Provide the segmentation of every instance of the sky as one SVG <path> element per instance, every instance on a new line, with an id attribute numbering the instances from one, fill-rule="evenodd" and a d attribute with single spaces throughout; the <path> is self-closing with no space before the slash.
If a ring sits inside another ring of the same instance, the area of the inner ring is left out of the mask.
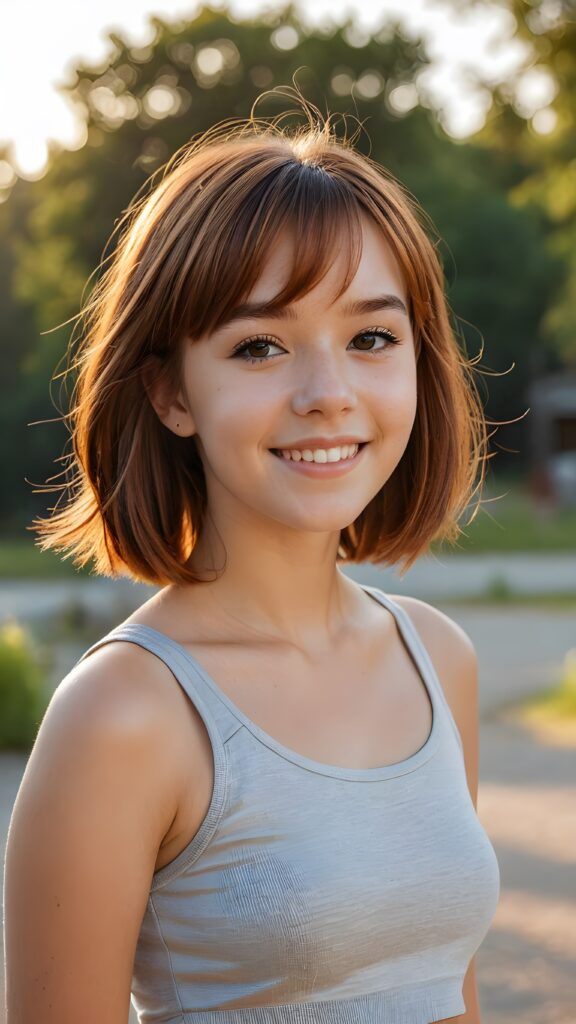
<path id="1" fill-rule="evenodd" d="M 0 41 L 0 143 L 10 144 L 10 160 L 21 176 L 33 179 L 42 176 L 47 157 L 47 139 L 53 139 L 72 149 L 83 146 L 86 133 L 66 98 L 56 89 L 69 75 L 76 60 L 101 63 L 109 50 L 105 33 L 115 28 L 128 35 L 132 45 L 144 45 L 149 35 L 149 16 L 155 14 L 169 21 L 193 16 L 202 4 L 173 0 L 54 0 L 9 0 L 2 11 Z M 363 34 L 389 14 L 401 19 L 408 34 L 424 34 L 435 69 L 424 71 L 418 81 L 418 96 L 429 96 L 430 104 L 440 110 L 442 125 L 455 138 L 466 139 L 482 127 L 490 103 L 488 90 L 473 88 L 469 71 L 479 68 L 491 82 L 510 80 L 530 56 L 526 44 L 513 40 L 514 18 L 497 2 L 461 4 L 457 16 L 446 0 L 338 0 L 309 0 L 295 4 L 305 24 L 342 24 L 348 15 L 354 15 L 353 41 L 360 46 Z M 554 127 L 554 112 L 548 105 L 554 97 L 554 84 L 543 69 L 531 68 L 518 80 L 518 111 L 531 119 L 535 130 L 545 133 Z M 260 0 L 211 0 L 212 8 L 227 7 L 236 18 L 281 7 L 285 4 Z M 0 161 L 0 179 L 14 173 L 6 161 Z M 552 7 L 556 0 L 545 0 Z"/>

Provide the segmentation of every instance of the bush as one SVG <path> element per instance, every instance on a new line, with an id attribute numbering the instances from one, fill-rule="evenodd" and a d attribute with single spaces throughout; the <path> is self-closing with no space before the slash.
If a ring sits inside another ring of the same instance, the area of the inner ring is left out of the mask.
<path id="1" fill-rule="evenodd" d="M 0 750 L 30 750 L 49 701 L 44 684 L 46 669 L 42 658 L 35 649 L 28 633 L 14 621 L 9 621 L 0 627 Z"/>
<path id="2" fill-rule="evenodd" d="M 514 594 L 506 578 L 500 575 L 494 575 L 491 578 L 484 592 L 487 599 L 499 602 L 504 602 L 510 600 Z"/>
<path id="3" fill-rule="evenodd" d="M 539 723 L 576 723 L 576 647 L 566 651 L 562 674 L 557 685 L 538 692 L 524 705 L 525 716 L 528 720 Z"/>

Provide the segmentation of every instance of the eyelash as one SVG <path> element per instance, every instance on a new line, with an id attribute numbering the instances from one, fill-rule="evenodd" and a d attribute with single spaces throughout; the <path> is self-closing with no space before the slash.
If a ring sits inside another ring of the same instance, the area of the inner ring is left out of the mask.
<path id="1" fill-rule="evenodd" d="M 274 338 L 269 335 L 259 335 L 248 339 L 239 344 L 234 350 L 232 357 L 240 357 L 244 361 L 250 363 L 257 363 L 261 364 L 269 361 L 273 358 L 247 356 L 244 354 L 248 348 L 257 342 L 265 342 L 269 344 L 275 344 Z M 398 344 L 399 340 L 389 329 L 375 328 L 363 331 L 356 335 L 352 340 L 369 335 L 375 335 L 384 338 L 392 344 Z M 379 349 L 363 350 L 366 354 L 373 355 L 387 351 L 388 345 Z"/>

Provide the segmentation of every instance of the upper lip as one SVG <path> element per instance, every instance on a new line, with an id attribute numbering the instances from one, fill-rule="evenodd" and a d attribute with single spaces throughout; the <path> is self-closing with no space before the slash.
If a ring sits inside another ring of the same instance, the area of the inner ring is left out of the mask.
<path id="1" fill-rule="evenodd" d="M 276 450 L 303 450 L 308 449 L 313 450 L 319 448 L 333 448 L 345 445 L 367 443 L 363 440 L 349 435 L 331 438 L 323 437 L 305 438 L 293 443 L 276 446 Z"/>

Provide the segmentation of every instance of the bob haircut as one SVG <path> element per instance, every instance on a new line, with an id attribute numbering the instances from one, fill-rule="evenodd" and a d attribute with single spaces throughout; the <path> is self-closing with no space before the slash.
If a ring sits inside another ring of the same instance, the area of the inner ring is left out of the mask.
<path id="1" fill-rule="evenodd" d="M 162 424 L 145 392 L 145 372 L 158 374 L 169 388 L 178 389 L 184 346 L 219 329 L 255 287 L 279 231 L 289 228 L 295 244 L 291 278 L 270 306 L 271 312 L 307 294 L 330 268 L 335 252 L 347 249 L 347 271 L 338 298 L 353 279 L 361 254 L 361 214 L 367 215 L 382 231 L 404 276 L 417 358 L 417 412 L 408 445 L 389 480 L 352 523 L 341 528 L 337 561 L 401 564 L 402 573 L 437 539 L 455 540 L 461 531 L 457 520 L 483 483 L 488 438 L 482 405 L 474 379 L 474 361 L 461 352 L 450 323 L 442 267 L 424 226 L 432 223 L 413 197 L 385 168 L 357 152 L 346 138 L 339 141 L 316 107 L 306 105 L 308 124 L 290 130 L 271 120 L 230 118 L 183 146 L 163 167 L 161 180 L 129 205 L 118 225 L 122 236 L 88 303 L 78 315 L 84 326 L 74 369 L 78 371 L 68 425 L 72 447 L 65 482 L 42 490 L 67 490 L 68 504 L 45 519 L 32 520 L 40 548 L 62 551 L 80 568 L 93 558 L 95 573 L 163 585 L 202 582 L 187 563 L 208 513 L 204 473 L 194 437 L 179 437 Z"/>

